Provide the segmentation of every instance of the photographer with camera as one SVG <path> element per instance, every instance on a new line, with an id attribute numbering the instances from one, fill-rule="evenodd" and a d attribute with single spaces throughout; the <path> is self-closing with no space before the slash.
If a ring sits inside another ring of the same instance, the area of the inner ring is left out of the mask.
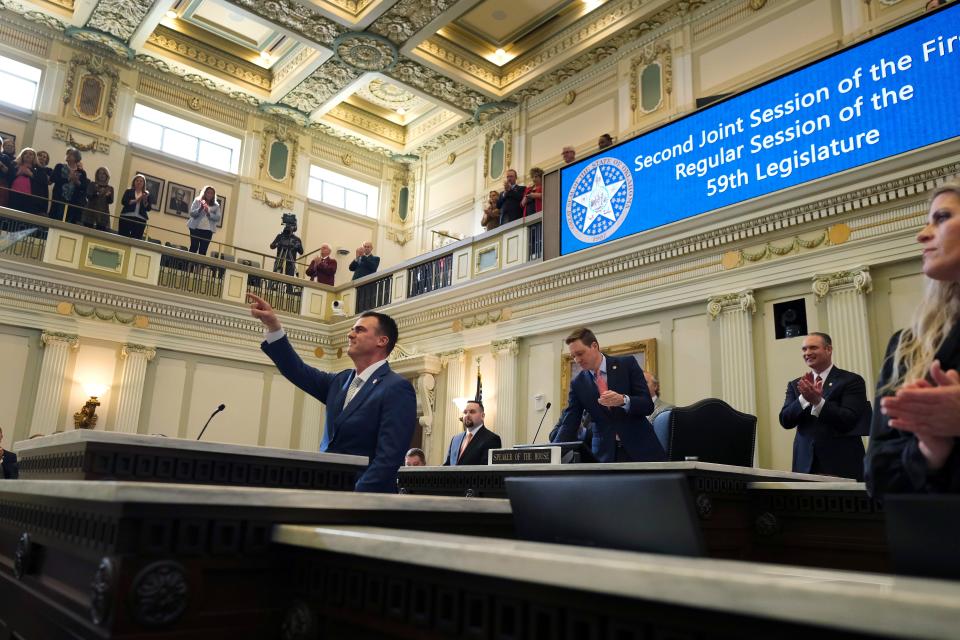
<path id="1" fill-rule="evenodd" d="M 270 245 L 270 249 L 275 249 L 277 253 L 274 265 L 273 271 L 277 273 L 283 273 L 289 276 L 296 276 L 296 260 L 299 255 L 305 253 L 301 240 L 295 233 L 297 229 L 297 222 L 296 215 L 292 213 L 283 213 L 282 218 L 283 230 Z"/>

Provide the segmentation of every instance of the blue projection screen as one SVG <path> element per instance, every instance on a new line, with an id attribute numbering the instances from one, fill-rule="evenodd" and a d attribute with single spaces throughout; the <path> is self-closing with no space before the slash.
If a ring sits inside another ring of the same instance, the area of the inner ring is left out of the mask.
<path id="1" fill-rule="evenodd" d="M 561 170 L 561 255 L 711 211 L 949 139 L 960 136 L 960 2 L 874 38 L 567 167 Z"/>

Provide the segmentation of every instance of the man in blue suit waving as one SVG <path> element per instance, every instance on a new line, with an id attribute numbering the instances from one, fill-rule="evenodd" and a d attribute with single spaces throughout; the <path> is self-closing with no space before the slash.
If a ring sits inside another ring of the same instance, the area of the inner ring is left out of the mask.
<path id="1" fill-rule="evenodd" d="M 359 476 L 355 486 L 356 491 L 395 493 L 397 473 L 413 437 L 417 420 L 415 392 L 411 384 L 390 369 L 387 360 L 398 339 L 398 329 L 394 320 L 387 315 L 371 311 L 363 313 L 357 320 L 348 335 L 349 346 L 347 352 L 356 367 L 335 374 L 322 372 L 304 363 L 290 344 L 274 311 L 267 302 L 255 295 L 249 294 L 252 315 L 264 324 L 266 333 L 261 347 L 288 380 L 327 406 L 326 422 L 320 451 L 366 456 L 369 460 L 368 468 Z"/>
<path id="2" fill-rule="evenodd" d="M 570 334 L 565 340 L 572 358 L 582 370 L 571 382 L 567 407 L 556 441 L 575 441 L 583 410 L 587 411 L 594 422 L 592 444 L 593 455 L 601 462 L 649 462 L 666 460 L 666 455 L 647 417 L 654 408 L 641 367 L 633 357 L 605 356 L 601 351 L 594 333 L 588 328 L 579 328 Z"/>

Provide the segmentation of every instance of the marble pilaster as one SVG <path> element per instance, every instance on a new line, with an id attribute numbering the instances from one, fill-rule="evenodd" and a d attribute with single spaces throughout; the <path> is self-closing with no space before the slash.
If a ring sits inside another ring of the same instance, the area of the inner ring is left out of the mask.
<path id="1" fill-rule="evenodd" d="M 737 410 L 753 415 L 757 415 L 756 402 L 754 354 L 752 331 L 752 316 L 755 312 L 756 306 L 752 290 L 747 290 L 742 292 L 720 295 L 709 298 L 707 308 L 708 313 L 713 320 L 719 322 L 720 336 L 720 351 L 722 399 Z"/>
<path id="2" fill-rule="evenodd" d="M 29 435 L 40 434 L 49 435 L 61 427 L 58 420 L 62 403 L 65 374 L 70 351 L 79 347 L 79 336 L 54 332 L 43 332 L 41 338 L 44 350 L 36 394 L 34 409 Z"/>
<path id="3" fill-rule="evenodd" d="M 518 363 L 519 341 L 515 338 L 491 342 L 491 346 L 495 359 L 496 383 L 496 424 L 492 425 L 501 438 L 504 447 L 511 447 L 521 441 L 526 441 L 526 434 L 519 422 L 518 389 Z"/>
<path id="4" fill-rule="evenodd" d="M 443 408 L 443 415 L 446 416 L 442 431 L 443 441 L 439 448 L 445 447 L 452 437 L 462 431 L 463 427 L 459 420 L 459 413 L 454 404 L 455 399 L 463 396 L 467 369 L 465 352 L 462 348 L 440 355 L 442 365 L 446 370 L 446 391 Z M 446 453 L 442 453 L 437 459 L 441 462 Z"/>
<path id="5" fill-rule="evenodd" d="M 864 378 L 868 394 L 872 393 L 875 376 L 872 363 L 870 333 L 866 297 L 872 290 L 872 281 L 868 267 L 859 266 L 847 271 L 814 275 L 812 288 L 818 303 L 825 302 L 827 313 L 827 324 L 833 344 L 833 358 L 838 367 L 858 373 Z"/>
<path id="6" fill-rule="evenodd" d="M 299 450 L 318 453 L 324 428 L 325 412 L 325 406 L 318 400 L 305 393 L 301 415 L 301 424 Z"/>
<path id="7" fill-rule="evenodd" d="M 119 391 L 119 398 L 114 428 L 116 432 L 137 433 L 140 420 L 140 412 L 144 387 L 144 382 L 147 365 L 156 355 L 156 350 L 150 347 L 134 344 L 125 344 L 121 349 L 121 358 L 124 362 Z"/>

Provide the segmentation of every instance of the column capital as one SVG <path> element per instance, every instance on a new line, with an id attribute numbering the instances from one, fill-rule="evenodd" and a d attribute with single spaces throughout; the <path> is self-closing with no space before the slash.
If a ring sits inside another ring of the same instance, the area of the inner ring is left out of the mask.
<path id="1" fill-rule="evenodd" d="M 519 352 L 519 340 L 516 338 L 507 338 L 509 339 L 496 340 L 491 342 L 491 349 L 494 354 L 498 356 L 505 353 L 515 357 Z"/>
<path id="2" fill-rule="evenodd" d="M 745 290 L 740 292 L 724 294 L 713 296 L 708 299 L 707 311 L 713 321 L 722 313 L 734 311 L 748 312 L 752 315 L 756 310 L 756 303 L 752 290 Z"/>
<path id="3" fill-rule="evenodd" d="M 859 294 L 864 295 L 872 292 L 872 278 L 869 272 L 869 267 L 863 266 L 858 266 L 849 270 L 836 272 L 815 274 L 812 280 L 812 289 L 818 301 L 832 292 L 847 291 L 852 290 Z"/>
<path id="4" fill-rule="evenodd" d="M 79 336 L 74 334 L 70 334 L 59 332 L 53 332 L 43 331 L 41 335 L 41 340 L 44 346 L 48 346 L 54 344 L 65 344 L 65 345 L 75 349 L 79 346 Z"/>
<path id="5" fill-rule="evenodd" d="M 131 355 L 143 355 L 148 362 L 153 360 L 156 355 L 156 349 L 148 346 L 137 344 L 128 343 L 123 345 L 121 349 L 121 358 L 124 359 Z"/>
<path id="6" fill-rule="evenodd" d="M 441 366 L 445 368 L 450 364 L 456 363 L 465 364 L 465 349 L 461 348 L 454 350 L 440 353 L 439 356 L 441 362 Z"/>

